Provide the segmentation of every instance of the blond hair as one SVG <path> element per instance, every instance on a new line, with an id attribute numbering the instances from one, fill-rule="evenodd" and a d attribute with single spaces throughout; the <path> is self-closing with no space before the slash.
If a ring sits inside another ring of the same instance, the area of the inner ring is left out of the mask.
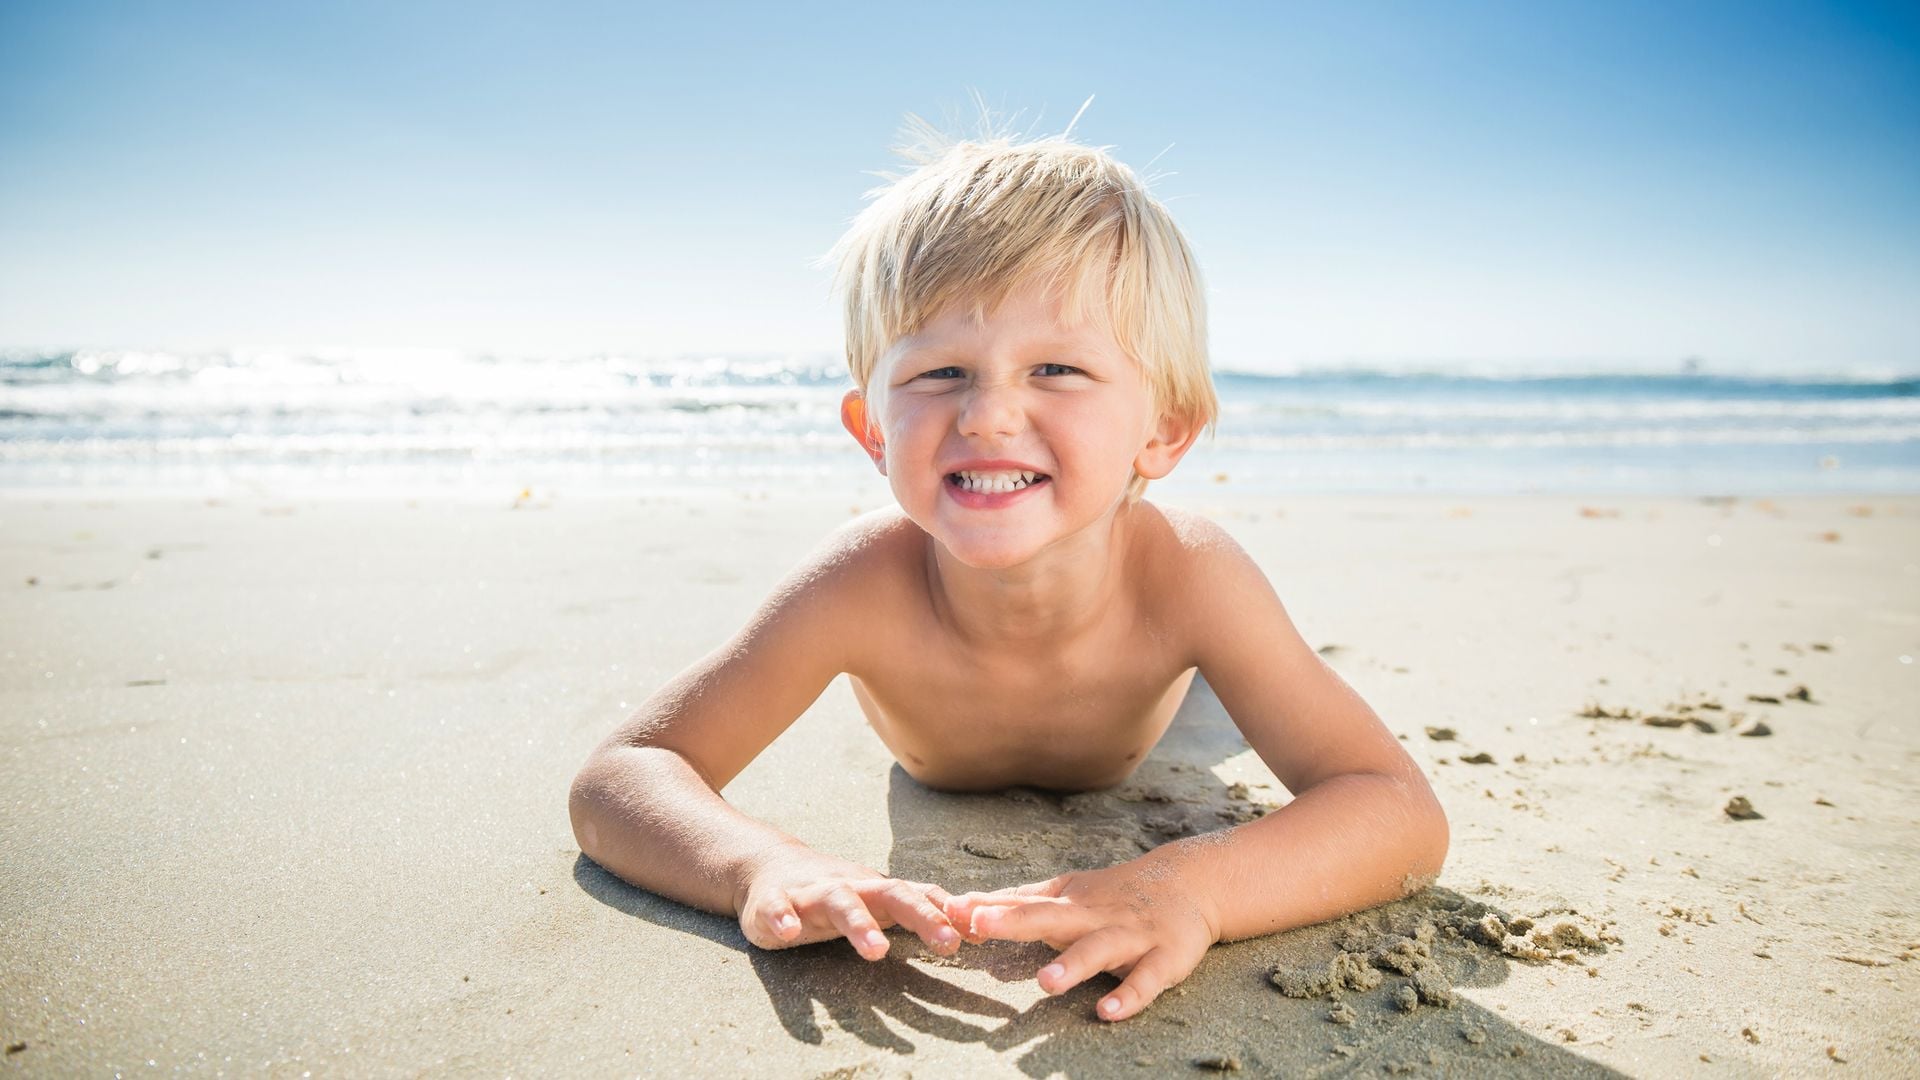
<path id="1" fill-rule="evenodd" d="M 1132 170 L 1100 148 L 1073 142 L 1067 133 L 1024 141 L 991 130 L 991 117 L 983 116 L 983 135 L 957 140 L 910 113 L 896 154 L 919 167 L 906 174 L 880 173 L 889 183 L 865 193 L 869 202 L 822 262 L 835 268 L 833 288 L 843 299 L 847 365 L 857 387 L 872 400 L 870 384 L 881 357 L 892 344 L 956 305 L 966 305 L 978 322 L 1021 286 L 1036 285 L 1059 290 L 1063 317 L 1072 325 L 1100 316 L 1122 350 L 1137 363 L 1157 412 L 1211 428 L 1219 407 L 1209 372 L 1202 277 L 1187 242 L 1164 206 L 1150 195 Z M 1128 501 L 1138 500 L 1148 481 L 1136 473 L 1126 490 Z"/>

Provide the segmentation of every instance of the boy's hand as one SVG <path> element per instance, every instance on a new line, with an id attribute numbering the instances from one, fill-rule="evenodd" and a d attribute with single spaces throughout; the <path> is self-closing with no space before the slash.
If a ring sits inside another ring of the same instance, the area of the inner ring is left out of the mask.
<path id="1" fill-rule="evenodd" d="M 751 943 L 761 948 L 777 949 L 845 937 L 865 960 L 879 960 L 888 953 L 888 941 L 882 930 L 899 924 L 914 932 L 937 953 L 948 956 L 957 951 L 962 940 L 942 909 L 953 898 L 937 886 L 884 877 L 865 867 L 803 847 L 791 847 L 760 862 L 737 905 L 740 928 Z"/>
<path id="2" fill-rule="evenodd" d="M 974 943 L 991 938 L 1043 942 L 1062 953 L 1036 975 L 1042 990 L 1059 995 L 1104 970 L 1123 977 L 1122 985 L 1099 1002 L 1097 1016 L 1110 1021 L 1132 1017 L 1154 1001 L 1162 991 L 1186 979 L 1218 937 L 1218 921 L 1177 872 L 1178 853 L 1164 848 L 1139 859 L 1098 871 L 1069 873 L 1043 882 L 992 892 L 963 894 L 946 904 L 947 917 Z"/>

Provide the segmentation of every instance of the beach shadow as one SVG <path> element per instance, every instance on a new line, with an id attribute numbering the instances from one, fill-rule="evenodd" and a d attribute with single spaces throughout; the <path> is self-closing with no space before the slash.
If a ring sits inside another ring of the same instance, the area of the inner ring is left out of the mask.
<path id="1" fill-rule="evenodd" d="M 751 947 L 733 919 L 695 909 L 627 884 L 582 854 L 576 858 L 572 875 L 586 894 L 614 909 L 651 924 L 700 937 L 745 955 L 763 985 L 776 1018 L 792 1039 L 817 1046 L 825 1042 L 821 1017 L 871 1046 L 902 1054 L 914 1053 L 915 1044 L 894 1032 L 902 1027 L 950 1042 L 982 1042 L 1020 1013 L 1013 1006 L 929 975 L 916 966 L 899 962 L 904 952 L 933 959 L 896 935 L 890 958 L 879 962 L 864 961 L 840 940 L 773 952 Z M 929 1006 L 980 1018 L 974 1023 L 932 1011 Z"/>
<path id="2" fill-rule="evenodd" d="M 1325 924 L 1215 947 L 1188 979 L 1134 1019 L 1115 1025 L 1096 1019 L 1094 1004 L 1119 981 L 1104 974 L 1058 998 L 1044 998 L 979 1036 L 988 1047 L 1015 1051 L 1017 1067 L 1030 1076 L 1096 1077 L 1232 1059 L 1253 1075 L 1340 1075 L 1402 1070 L 1479 1075 L 1613 1076 L 1617 1074 L 1464 999 L 1403 1011 L 1394 995 L 1411 980 L 1388 970 L 1370 990 L 1345 989 L 1304 999 L 1284 996 L 1268 977 L 1278 968 L 1324 971 L 1346 945 L 1421 941 L 1426 965 L 1457 989 L 1498 985 L 1519 960 L 1471 937 L 1489 914 L 1505 925 L 1515 917 L 1451 890 L 1431 887 L 1413 897 Z M 948 794 L 924 788 L 896 765 L 890 779 L 889 812 L 893 835 L 889 874 L 938 883 L 956 892 L 1016 885 L 1124 861 L 1166 842 L 1247 822 L 1285 803 L 1286 794 L 1222 782 L 1213 769 L 1248 747 L 1205 680 L 1197 677 L 1165 736 L 1132 777 L 1110 790 L 1068 795 L 1020 789 L 991 794 Z M 973 968 L 1007 982 L 1028 980 L 1055 955 L 1043 945 L 991 941 L 944 960 L 897 936 L 895 952 L 904 962 Z M 1352 1010 L 1350 1024 L 1329 1021 L 1336 998 Z"/>
<path id="3" fill-rule="evenodd" d="M 838 941 L 773 952 L 750 947 L 733 920 L 692 909 L 627 885 L 582 856 L 575 862 L 575 882 L 598 900 L 644 921 L 705 938 L 746 955 L 782 1028 L 796 1041 L 820 1046 L 835 1026 L 881 1052 L 913 1056 L 927 1043 L 977 1044 L 1008 1055 L 1027 1076 L 1099 1077 L 1230 1060 L 1252 1075 L 1336 1076 L 1404 1071 L 1487 1076 L 1613 1077 L 1615 1073 L 1464 999 L 1404 1011 L 1394 997 L 1411 980 L 1383 971 L 1378 986 L 1299 998 L 1282 995 L 1268 976 L 1277 969 L 1323 971 L 1348 945 L 1421 941 L 1422 965 L 1457 989 L 1498 985 L 1518 961 L 1474 938 L 1487 915 L 1511 924 L 1515 916 L 1447 889 L 1431 888 L 1401 901 L 1313 927 L 1215 947 L 1190 977 L 1138 1017 L 1115 1025 L 1096 1019 L 1093 1006 L 1118 980 L 1104 974 L 1060 997 L 1042 997 L 1023 1009 L 975 988 L 1027 981 L 1054 955 L 1041 944 L 991 942 L 940 958 L 903 931 L 892 931 L 890 956 L 870 964 Z M 1273 807 L 1241 785 L 1223 783 L 1211 769 L 1247 747 L 1204 680 L 1197 679 L 1167 733 L 1133 777 L 1109 790 L 1067 795 L 1018 788 L 991 794 L 947 794 L 922 787 L 896 765 L 890 776 L 888 808 L 893 838 L 887 873 L 960 890 L 997 888 L 1121 862 L 1168 841 L 1249 821 Z M 1348 1024 L 1329 1020 L 1336 1000 L 1351 1010 Z M 1554 964 L 1588 961 L 1571 953 Z"/>

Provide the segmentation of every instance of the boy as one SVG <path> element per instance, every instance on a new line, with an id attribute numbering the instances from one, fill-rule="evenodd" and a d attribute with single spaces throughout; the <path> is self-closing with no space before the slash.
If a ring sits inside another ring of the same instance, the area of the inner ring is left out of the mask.
<path id="1" fill-rule="evenodd" d="M 1101 1019 L 1129 1018 L 1188 975 L 1212 944 L 1316 922 L 1402 896 L 1437 874 L 1447 847 L 1446 820 L 1424 777 L 1369 707 L 1301 640 L 1261 569 L 1215 524 L 1141 500 L 1146 483 L 1168 474 L 1214 417 L 1200 277 L 1181 232 L 1125 165 L 1063 136 L 1020 143 L 1004 137 L 946 144 L 924 126 L 918 169 L 879 190 L 836 248 L 852 379 L 841 420 L 890 485 L 900 505 L 843 526 L 793 572 L 733 639 L 661 688 L 593 753 L 572 786 L 570 812 L 583 853 L 626 881 L 699 908 L 734 915 L 752 945 L 773 949 L 844 936 L 870 961 L 888 952 L 883 927 L 903 925 L 942 955 L 987 938 L 1045 941 L 1061 954 L 1037 974 L 1041 988 L 1057 995 L 1103 970 L 1124 978 L 1096 1007 Z M 1127 863 L 1010 889 L 957 896 L 826 855 L 733 809 L 717 793 L 844 672 L 872 728 L 915 780 L 941 790 L 981 790 L 1020 785 L 1065 791 L 1108 787 L 1126 779 L 1167 728 L 1197 669 L 1252 746 L 1296 798 L 1277 812 L 1231 829 L 1169 843 Z"/>

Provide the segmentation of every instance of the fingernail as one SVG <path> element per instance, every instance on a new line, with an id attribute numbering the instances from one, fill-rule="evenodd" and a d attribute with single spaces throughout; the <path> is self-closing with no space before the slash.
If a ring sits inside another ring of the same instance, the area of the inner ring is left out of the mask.
<path id="1" fill-rule="evenodd" d="M 1065 970 L 1062 965 L 1055 963 L 1042 968 L 1038 975 L 1040 980 L 1050 982 L 1064 978 Z"/>
<path id="2" fill-rule="evenodd" d="M 1114 998 L 1110 998 L 1103 1000 L 1100 1004 L 1099 1009 L 1102 1014 L 1111 1017 L 1116 1016 L 1119 1012 L 1121 1008 L 1120 1002 Z"/>
<path id="3" fill-rule="evenodd" d="M 783 914 L 776 919 L 775 926 L 777 931 L 784 933 L 793 929 L 799 924 L 797 918 L 790 914 Z"/>
<path id="4" fill-rule="evenodd" d="M 864 939 L 867 945 L 872 948 L 884 948 L 887 943 L 885 936 L 880 932 L 876 930 L 867 932 Z"/>
<path id="5" fill-rule="evenodd" d="M 934 937 L 936 944 L 944 946 L 955 943 L 958 939 L 958 935 L 952 928 L 942 928 L 935 932 Z"/>

